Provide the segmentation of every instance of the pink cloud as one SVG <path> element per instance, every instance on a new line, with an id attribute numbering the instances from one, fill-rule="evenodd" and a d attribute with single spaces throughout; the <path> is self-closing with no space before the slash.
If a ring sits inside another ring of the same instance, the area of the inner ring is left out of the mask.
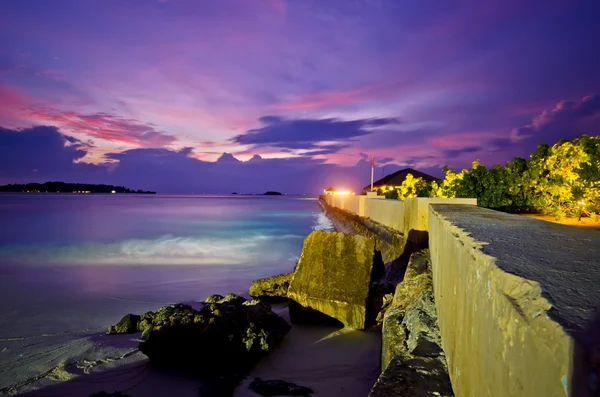
<path id="1" fill-rule="evenodd" d="M 576 101 L 561 100 L 551 109 L 544 110 L 533 118 L 530 123 L 522 127 L 511 130 L 511 139 L 515 142 L 521 141 L 537 134 L 543 135 L 545 140 L 553 141 L 558 137 L 565 137 L 569 134 L 574 134 L 578 135 L 582 133 L 592 134 L 596 134 L 600 128 L 600 94 L 593 94 Z"/>
<path id="2" fill-rule="evenodd" d="M 157 130 L 154 125 L 131 119 L 127 119 L 116 115 L 105 113 L 98 113 L 86 114 L 70 111 L 61 111 L 53 108 L 31 107 L 25 111 L 26 116 L 33 120 L 52 123 L 59 126 L 64 131 L 76 134 L 84 134 L 91 137 L 108 141 L 122 143 L 138 147 L 164 147 L 174 143 L 178 140 L 173 136 Z"/>
<path id="3" fill-rule="evenodd" d="M 433 146 L 444 149 L 451 149 L 458 148 L 487 141 L 496 138 L 502 138 L 506 136 L 506 133 L 502 132 L 481 132 L 478 131 L 474 132 L 467 132 L 433 137 L 429 140 L 432 147 Z"/>
<path id="4" fill-rule="evenodd" d="M 7 110 L 14 110 L 19 108 L 24 105 L 27 101 L 27 97 L 13 88 L 7 85 L 0 84 L 0 109 Z"/>
<path id="5" fill-rule="evenodd" d="M 311 93 L 299 96 L 287 104 L 275 106 L 275 110 L 302 110 L 309 109 L 330 107 L 349 104 L 359 102 L 369 98 L 369 96 L 365 94 L 365 90 L 357 89 L 353 90 L 321 92 Z"/>
<path id="6" fill-rule="evenodd" d="M 0 125 L 7 127 L 19 127 L 24 122 L 21 116 L 22 109 L 34 101 L 32 98 L 10 86 L 0 83 Z"/>

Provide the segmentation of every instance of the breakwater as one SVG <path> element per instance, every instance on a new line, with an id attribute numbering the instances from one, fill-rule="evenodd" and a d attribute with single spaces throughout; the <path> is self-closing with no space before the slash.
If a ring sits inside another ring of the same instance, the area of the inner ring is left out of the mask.
<path id="1" fill-rule="evenodd" d="M 354 197 L 329 196 L 321 198 L 329 205 L 358 216 L 367 217 L 401 232 L 409 241 L 429 246 L 435 303 L 443 348 L 454 393 L 459 396 L 594 396 L 599 394 L 600 344 L 600 317 L 598 310 L 600 303 L 600 233 L 536 220 L 476 207 L 472 201 L 455 202 L 451 200 L 411 199 L 400 201 Z"/>

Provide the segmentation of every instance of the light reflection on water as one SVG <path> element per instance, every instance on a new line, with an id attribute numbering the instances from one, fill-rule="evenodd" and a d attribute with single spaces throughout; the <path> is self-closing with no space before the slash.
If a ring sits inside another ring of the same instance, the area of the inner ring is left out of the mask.
<path id="1" fill-rule="evenodd" d="M 0 195 L 0 311 L 6 314 L 0 320 L 1 335 L 9 335 L 34 332 L 41 326 L 45 332 L 65 331 L 63 327 L 103 327 L 128 312 L 144 312 L 168 303 L 199 300 L 213 293 L 246 293 L 251 280 L 292 270 L 302 248 L 303 238 L 315 228 L 326 229 L 332 227 L 323 216 L 316 201 L 283 197 L 229 197 L 90 195 L 12 195 Z"/>

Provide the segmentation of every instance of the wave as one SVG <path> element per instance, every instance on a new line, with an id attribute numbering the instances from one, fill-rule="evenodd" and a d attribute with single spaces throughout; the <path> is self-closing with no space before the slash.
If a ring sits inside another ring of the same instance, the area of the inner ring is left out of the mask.
<path id="1" fill-rule="evenodd" d="M 153 239 L 130 239 L 118 242 L 103 244 L 87 244 L 62 246 L 50 245 L 9 246 L 0 248 L 0 257 L 7 262 L 35 265 L 51 264 L 56 265 L 82 265 L 106 264 L 115 265 L 151 265 L 155 264 L 200 265 L 242 264 L 290 261 L 290 251 L 294 252 L 301 244 L 303 236 L 294 234 L 276 235 L 257 234 L 238 238 L 198 237 L 179 237 L 168 235 Z"/>
<path id="2" fill-rule="evenodd" d="M 315 221 L 313 228 L 313 230 L 318 230 L 331 231 L 335 230 L 333 224 L 329 218 L 324 214 L 326 213 L 321 212 L 316 216 Z"/>

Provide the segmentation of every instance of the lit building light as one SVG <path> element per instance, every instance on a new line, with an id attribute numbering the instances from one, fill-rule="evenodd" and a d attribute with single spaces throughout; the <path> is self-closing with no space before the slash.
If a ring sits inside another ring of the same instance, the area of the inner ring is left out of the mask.
<path id="1" fill-rule="evenodd" d="M 334 195 L 338 195 L 343 196 L 351 195 L 351 192 L 347 190 L 341 190 L 334 192 Z"/>
<path id="2" fill-rule="evenodd" d="M 113 189 L 111 193 L 114 194 L 117 192 L 114 190 Z"/>

